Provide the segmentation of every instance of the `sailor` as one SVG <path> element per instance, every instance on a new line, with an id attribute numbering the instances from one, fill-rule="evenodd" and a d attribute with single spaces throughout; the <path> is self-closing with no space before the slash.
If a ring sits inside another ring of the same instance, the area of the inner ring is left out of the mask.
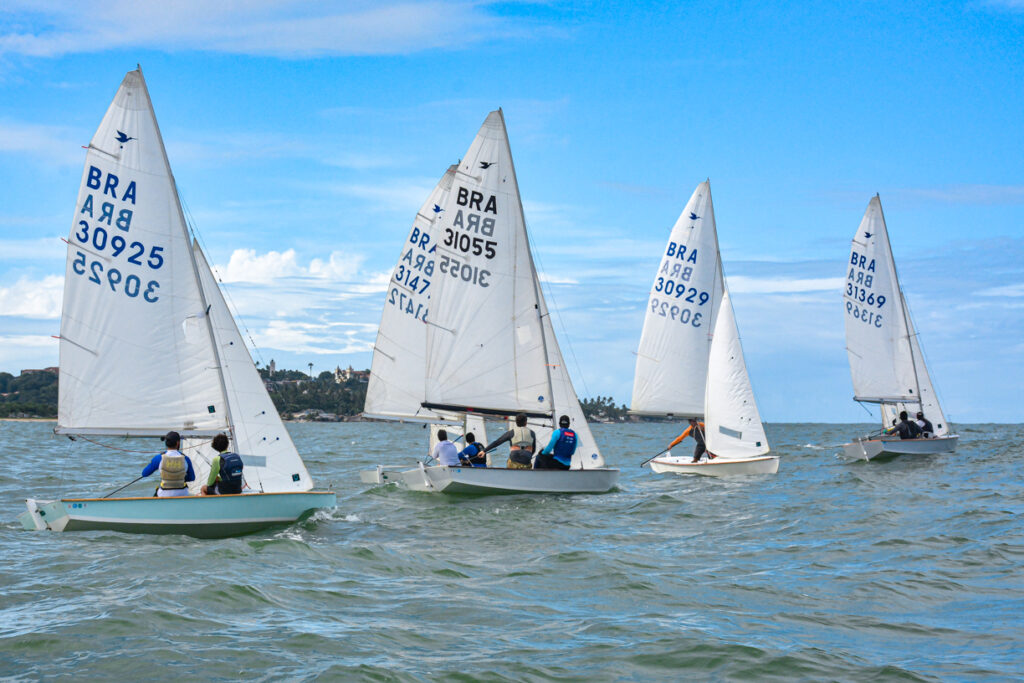
<path id="1" fill-rule="evenodd" d="M 900 421 L 891 428 L 885 430 L 884 434 L 898 434 L 901 439 L 910 439 L 919 438 L 922 433 L 921 427 L 914 421 L 908 420 L 908 415 L 906 411 L 901 411 L 899 415 Z"/>
<path id="2" fill-rule="evenodd" d="M 518 413 L 515 419 L 516 426 L 488 445 L 484 449 L 485 454 L 505 442 L 510 442 L 510 452 L 507 464 L 507 469 L 531 469 L 533 454 L 536 450 L 536 436 L 533 430 L 527 427 L 527 416 L 523 413 Z"/>
<path id="3" fill-rule="evenodd" d="M 458 453 L 460 461 L 468 465 L 479 467 L 486 467 L 486 458 L 483 445 L 475 441 L 475 436 L 471 431 L 465 434 L 466 447 Z"/>
<path id="4" fill-rule="evenodd" d="M 433 450 L 432 456 L 440 465 L 457 467 L 461 464 L 459 459 L 458 450 L 454 443 L 448 440 L 447 430 L 439 429 L 437 433 L 438 441 Z"/>
<path id="5" fill-rule="evenodd" d="M 555 469 L 566 470 L 570 469 L 572 457 L 578 446 L 578 437 L 575 431 L 570 428 L 570 418 L 566 415 L 562 415 L 559 419 L 559 428 L 552 433 L 550 441 L 538 455 L 534 464 L 534 469 Z"/>
<path id="6" fill-rule="evenodd" d="M 703 422 L 699 421 L 695 418 L 689 418 L 689 425 L 677 438 L 673 440 L 665 450 L 669 450 L 683 441 L 688 436 L 692 436 L 696 443 L 694 450 L 692 462 L 697 463 L 706 451 L 705 438 L 705 426 Z M 709 459 L 714 459 L 714 455 L 709 454 Z"/>
<path id="7" fill-rule="evenodd" d="M 218 453 L 212 460 L 207 484 L 201 487 L 201 491 L 203 495 L 241 494 L 243 486 L 243 470 L 244 466 L 240 456 L 233 452 L 228 452 L 229 441 L 227 436 L 222 433 L 214 437 L 211 445 Z"/>
<path id="8" fill-rule="evenodd" d="M 193 466 L 190 459 L 179 451 L 180 445 L 180 435 L 175 431 L 169 431 L 164 439 L 167 451 L 154 457 L 141 473 L 143 477 L 151 475 L 159 469 L 160 473 L 160 484 L 154 495 L 158 497 L 190 496 L 186 482 L 195 481 Z"/>
<path id="9" fill-rule="evenodd" d="M 923 436 L 927 437 L 934 436 L 934 428 L 932 423 L 924 417 L 923 412 L 919 411 L 916 415 L 916 422 L 923 432 Z"/>

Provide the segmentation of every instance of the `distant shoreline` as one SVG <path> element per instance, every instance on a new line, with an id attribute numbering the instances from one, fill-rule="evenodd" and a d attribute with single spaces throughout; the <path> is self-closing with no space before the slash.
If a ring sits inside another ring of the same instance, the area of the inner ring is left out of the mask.
<path id="1" fill-rule="evenodd" d="M 0 422 L 56 422 L 56 418 L 42 418 L 44 417 L 34 418 L 36 417 L 28 418 L 23 417 L 21 418 L 0 418 Z"/>

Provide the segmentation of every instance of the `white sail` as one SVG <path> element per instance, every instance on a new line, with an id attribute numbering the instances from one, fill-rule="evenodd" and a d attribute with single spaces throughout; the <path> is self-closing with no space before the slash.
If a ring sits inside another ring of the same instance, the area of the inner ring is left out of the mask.
<path id="1" fill-rule="evenodd" d="M 227 429 L 227 410 L 211 335 L 202 318 L 205 310 L 187 231 L 160 132 L 140 69 L 127 74 L 90 143 L 69 238 L 61 328 L 58 433 L 156 435 L 175 429 L 186 435 L 215 433 Z"/>
<path id="2" fill-rule="evenodd" d="M 437 239 L 436 218 L 443 214 L 457 166 L 453 165 L 446 172 L 418 212 L 391 277 L 375 345 L 363 414 L 370 417 L 427 421 L 453 421 L 421 406 L 425 398 L 426 346 L 426 320 L 431 296 L 437 277 L 435 258 Z"/>
<path id="3" fill-rule="evenodd" d="M 739 335 L 730 298 L 726 290 L 719 310 L 709 356 L 706 393 L 704 401 L 706 414 L 705 423 L 707 450 L 722 459 L 748 458 L 768 454 L 769 448 L 746 367 Z"/>
<path id="4" fill-rule="evenodd" d="M 709 182 L 705 181 L 697 187 L 673 228 L 652 286 L 638 352 L 630 412 L 653 415 L 700 416 L 704 414 L 704 397 L 711 337 L 723 293 L 722 274 L 714 213 Z"/>
<path id="5" fill-rule="evenodd" d="M 881 403 L 916 402 L 920 397 L 909 336 L 909 328 L 902 304 L 900 291 L 886 226 L 879 197 L 875 195 L 871 200 L 852 243 L 851 255 L 847 265 L 847 276 L 843 297 L 848 355 L 856 400 Z"/>
<path id="6" fill-rule="evenodd" d="M 910 333 L 911 347 L 917 381 L 920 388 L 920 401 L 907 403 L 882 404 L 882 416 L 883 426 L 890 427 L 901 411 L 907 411 L 911 419 L 915 418 L 917 412 L 921 411 L 927 419 L 931 422 L 934 429 L 933 434 L 938 437 L 943 437 L 950 434 L 949 426 L 939 403 L 938 398 L 926 367 L 917 332 L 913 323 L 905 296 L 902 297 L 903 309 Z"/>
<path id="7" fill-rule="evenodd" d="M 570 419 L 570 426 L 577 434 L 577 448 L 572 458 L 571 469 L 588 469 L 604 467 L 605 463 L 580 405 L 557 341 L 543 294 L 538 280 L 537 288 L 540 295 L 540 304 L 546 342 L 552 389 L 553 424 L 557 424 L 561 415 L 567 415 Z M 542 448 L 547 444 L 554 429 L 554 426 L 537 429 L 538 448 Z"/>
<path id="8" fill-rule="evenodd" d="M 534 271 L 517 183 L 502 112 L 498 110 L 488 116 L 456 171 L 452 189 L 435 224 L 437 233 L 435 268 L 427 333 L 426 402 L 434 410 L 458 410 L 462 408 L 550 415 L 552 409 L 551 388 Z"/>
<path id="9" fill-rule="evenodd" d="M 232 447 L 243 459 L 246 485 L 252 490 L 266 492 L 303 491 L 313 489 L 313 482 L 271 400 L 209 266 L 199 246 L 195 243 L 194 252 L 202 286 L 208 306 L 209 323 L 213 331 L 223 375 L 231 424 Z M 200 457 L 193 457 L 194 464 L 205 473 L 210 466 Z M 205 484 L 205 478 L 197 473 L 197 480 Z"/>

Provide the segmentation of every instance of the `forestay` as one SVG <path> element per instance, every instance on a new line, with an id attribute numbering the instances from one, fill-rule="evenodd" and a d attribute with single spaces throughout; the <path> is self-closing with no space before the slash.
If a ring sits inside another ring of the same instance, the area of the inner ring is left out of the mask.
<path id="1" fill-rule="evenodd" d="M 502 113 L 498 109 L 487 118 L 456 171 L 452 189 L 436 222 L 437 238 L 433 292 L 427 324 L 426 402 L 449 409 L 472 408 L 508 413 L 518 411 L 547 415 L 552 411 L 549 375 L 533 263 L 529 250 L 515 172 Z"/>
<path id="2" fill-rule="evenodd" d="M 305 491 L 313 488 L 312 480 L 271 400 L 209 266 L 199 246 L 194 244 L 194 254 L 209 312 L 209 321 L 216 343 L 232 423 L 233 447 L 243 459 L 245 481 L 250 490 L 265 492 Z M 201 472 L 208 472 L 209 466 L 203 457 L 193 457 L 193 462 Z M 197 480 L 202 482 L 205 478 L 197 472 Z"/>
<path id="3" fill-rule="evenodd" d="M 187 434 L 211 434 L 228 428 L 227 408 L 210 331 L 203 319 L 205 309 L 184 220 L 162 140 L 141 71 L 128 72 L 89 145 L 68 246 L 60 341 L 58 433 L 161 435 L 171 428 Z"/>
<path id="4" fill-rule="evenodd" d="M 547 350 L 548 363 L 550 370 L 552 391 L 553 419 L 556 424 L 561 415 L 567 415 L 570 419 L 570 426 L 577 434 L 577 448 L 572 458 L 571 467 L 575 469 L 587 469 L 604 467 L 605 463 L 585 417 L 573 386 L 556 338 L 548 309 L 538 280 L 539 301 Z M 554 428 L 541 428 L 537 430 L 539 444 L 537 448 L 543 448 L 549 441 Z"/>
<path id="5" fill-rule="evenodd" d="M 920 397 L 909 338 L 909 331 L 880 200 L 877 195 L 871 200 L 852 243 L 851 254 L 847 267 L 848 273 L 843 296 L 848 357 L 856 400 L 881 403 L 916 402 Z"/>
<path id="6" fill-rule="evenodd" d="M 426 321 L 434 282 L 439 275 L 435 258 L 435 248 L 438 243 L 436 221 L 445 211 L 445 204 L 453 182 L 457 166 L 451 165 L 418 212 L 390 280 L 374 350 L 363 415 L 371 417 L 438 422 L 450 418 L 420 406 L 425 398 L 426 346 Z"/>
<path id="7" fill-rule="evenodd" d="M 630 411 L 639 414 L 689 416 L 703 416 L 708 357 L 712 332 L 723 293 L 722 274 L 715 220 L 709 182 L 705 181 L 697 187 L 673 228 L 652 286 L 638 352 Z"/>
<path id="8" fill-rule="evenodd" d="M 768 454 L 769 447 L 759 413 L 747 370 L 730 297 L 726 290 L 719 309 L 708 361 L 708 374 L 705 399 L 706 417 L 705 421 L 707 450 L 722 459 L 748 458 Z"/>

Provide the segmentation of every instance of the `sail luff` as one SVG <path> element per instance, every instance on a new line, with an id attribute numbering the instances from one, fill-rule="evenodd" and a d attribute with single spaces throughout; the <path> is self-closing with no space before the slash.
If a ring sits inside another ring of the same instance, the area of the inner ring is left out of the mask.
<path id="1" fill-rule="evenodd" d="M 234 424 L 231 413 L 231 408 L 224 376 L 223 363 L 208 312 L 210 305 L 203 287 L 198 266 L 193 248 L 188 250 L 195 282 L 204 312 L 203 317 L 205 321 L 210 345 L 216 360 L 215 368 L 219 381 L 225 413 L 225 420 L 229 430 L 233 433 Z M 178 223 L 181 227 L 183 240 L 190 242 L 190 237 L 174 175 L 171 168 L 165 145 L 145 79 L 142 73 L 141 66 L 137 65 L 142 88 L 146 94 L 146 98 L 154 124 L 156 136 L 174 197 L 174 207 L 177 213 Z"/>

